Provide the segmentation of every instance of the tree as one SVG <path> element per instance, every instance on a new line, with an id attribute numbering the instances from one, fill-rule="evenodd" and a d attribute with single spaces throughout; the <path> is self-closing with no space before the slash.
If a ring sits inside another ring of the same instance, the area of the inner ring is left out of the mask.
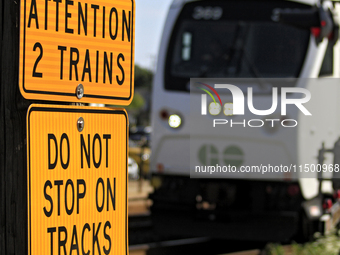
<path id="1" fill-rule="evenodd" d="M 149 90 L 150 91 L 152 86 L 153 72 L 145 68 L 143 68 L 137 65 L 135 65 L 135 80 L 134 78 L 135 84 L 135 88 L 137 89 L 141 88 L 145 88 Z"/>
<path id="2" fill-rule="evenodd" d="M 130 105 L 126 107 L 127 110 L 131 109 L 133 110 L 138 109 L 136 110 L 141 110 L 144 105 L 145 105 L 145 101 L 143 97 L 137 92 L 135 92 L 134 95 L 134 97 Z"/>

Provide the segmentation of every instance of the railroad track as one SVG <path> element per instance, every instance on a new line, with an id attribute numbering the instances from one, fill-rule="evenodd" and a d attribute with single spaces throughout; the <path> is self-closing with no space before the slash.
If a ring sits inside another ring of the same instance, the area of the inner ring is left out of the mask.
<path id="1" fill-rule="evenodd" d="M 236 242 L 236 247 L 234 241 L 215 240 L 208 238 L 191 238 L 189 239 L 184 239 L 158 242 L 140 245 L 130 245 L 130 255 L 160 255 L 158 254 L 167 255 L 195 255 L 199 254 L 216 255 L 266 255 L 263 253 L 261 253 L 261 249 L 249 249 L 245 251 L 240 251 L 228 252 L 226 246 L 230 246 L 229 251 L 242 248 L 242 242 Z M 286 255 L 290 255 L 292 253 L 285 253 Z"/>
<path id="2" fill-rule="evenodd" d="M 215 240 L 208 238 L 192 238 L 172 240 L 167 240 L 154 234 L 151 214 L 149 209 L 152 202 L 148 199 L 148 195 L 152 190 L 148 181 L 144 181 L 141 183 L 135 181 L 129 183 L 129 201 L 128 205 L 129 215 L 129 245 L 130 255 L 164 255 L 205 254 L 228 255 L 262 255 L 260 246 L 264 247 L 264 244 L 250 243 L 245 245 L 244 242 L 240 242 L 220 240 Z M 284 246 L 287 255 L 290 254 L 290 246 Z M 237 251 L 243 249 L 246 251 Z"/>

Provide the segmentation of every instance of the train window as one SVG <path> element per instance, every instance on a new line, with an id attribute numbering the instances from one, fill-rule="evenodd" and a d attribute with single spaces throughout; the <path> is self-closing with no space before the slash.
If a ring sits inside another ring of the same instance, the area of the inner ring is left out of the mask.
<path id="1" fill-rule="evenodd" d="M 334 44 L 331 42 L 329 42 L 327 47 L 326 51 L 320 71 L 319 76 L 319 77 L 322 76 L 332 75 L 333 73 L 333 58 L 334 54 L 333 49 Z"/>
<path id="2" fill-rule="evenodd" d="M 200 1 L 186 4 L 183 9 L 173 31 L 168 50 L 165 72 L 165 88 L 169 90 L 187 90 L 188 79 L 201 77 L 212 78 L 277 78 L 298 77 L 304 61 L 310 38 L 310 32 L 296 27 L 275 23 L 271 19 L 273 9 L 280 7 L 294 7 L 298 8 L 305 5 L 283 1 L 256 1 L 236 1 Z"/>
<path id="3" fill-rule="evenodd" d="M 187 32 L 184 32 L 182 38 L 182 60 L 184 61 L 188 61 L 190 60 L 191 52 L 191 40 L 192 36 L 191 33 Z"/>

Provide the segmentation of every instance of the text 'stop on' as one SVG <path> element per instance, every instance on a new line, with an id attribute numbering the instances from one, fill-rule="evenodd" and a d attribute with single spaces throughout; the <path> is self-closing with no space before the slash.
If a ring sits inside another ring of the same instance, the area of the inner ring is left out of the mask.
<path id="1" fill-rule="evenodd" d="M 134 36 L 135 4 L 134 0 L 99 0 L 94 2 L 87 0 L 21 0 L 20 43 L 20 56 L 19 85 L 22 95 L 27 99 L 74 102 L 91 103 L 99 103 L 119 105 L 128 105 L 132 101 L 134 88 Z"/>

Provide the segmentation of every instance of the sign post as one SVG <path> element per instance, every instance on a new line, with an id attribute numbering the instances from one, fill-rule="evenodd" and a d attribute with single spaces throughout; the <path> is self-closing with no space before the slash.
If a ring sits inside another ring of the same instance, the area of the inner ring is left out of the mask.
<path id="1" fill-rule="evenodd" d="M 127 190 L 128 120 L 124 109 L 65 106 L 65 102 L 74 103 L 97 103 L 115 105 L 127 105 L 132 101 L 134 90 L 134 30 L 135 4 L 134 0 L 98 0 L 94 1 L 82 0 L 24 0 L 16 1 L 2 0 L 0 4 L 0 171 L 0 254 L 128 254 L 127 211 Z M 64 106 L 58 105 L 37 105 L 34 101 L 44 101 L 63 102 Z"/>
<path id="2" fill-rule="evenodd" d="M 27 254 L 27 181 L 26 134 L 26 115 L 29 102 L 20 95 L 18 84 L 19 39 L 19 5 L 18 1 L 9 1 L 5 0 L 0 2 L 0 89 L 0 254 L 14 254 L 14 255 Z"/>

